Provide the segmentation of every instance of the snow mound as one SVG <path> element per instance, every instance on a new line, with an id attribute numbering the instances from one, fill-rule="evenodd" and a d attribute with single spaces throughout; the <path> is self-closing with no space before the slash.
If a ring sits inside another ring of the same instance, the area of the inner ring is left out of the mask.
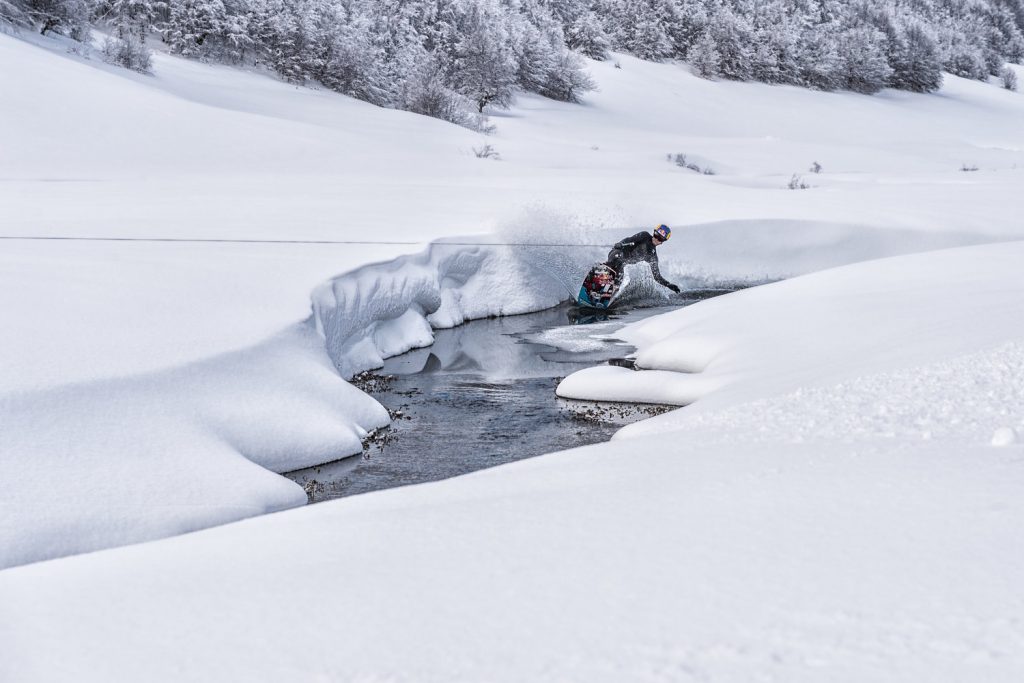
<path id="1" fill-rule="evenodd" d="M 828 386 L 814 386 L 713 411 L 679 411 L 671 422 L 672 429 L 685 429 L 687 441 L 703 443 L 747 444 L 772 442 L 826 444 L 880 441 L 895 443 L 935 442 L 953 450 L 965 450 L 985 445 L 1010 446 L 1018 443 L 1018 434 L 1024 426 L 1024 344 L 1014 340 L 985 350 L 918 366 L 866 374 Z M 649 433 L 643 426 L 622 431 L 623 436 Z"/>
<path id="2" fill-rule="evenodd" d="M 666 392 L 697 403 L 689 410 L 664 415 L 627 428 L 621 434 L 653 433 L 697 412 L 817 385 L 829 385 L 904 366 L 917 366 L 973 352 L 1024 335 L 1024 322 L 1017 313 L 1024 298 L 1024 277 L 1018 265 L 1024 256 L 1024 241 L 962 248 L 886 259 L 848 266 L 729 294 L 662 316 L 638 322 L 619 331 L 618 336 L 636 346 L 638 372 L 616 372 L 612 383 L 606 368 L 592 368 L 569 376 L 558 388 L 559 396 L 597 400 L 666 400 Z M 895 341 L 916 335 L 926 338 L 911 348 Z M 658 382 L 647 378 L 648 371 L 659 371 Z M 661 376 L 666 370 L 676 374 L 668 380 Z M 982 304 L 987 313 L 980 317 L 977 312 Z"/>
<path id="3" fill-rule="evenodd" d="M 388 415 L 380 404 L 337 377 L 311 324 L 297 325 L 256 347 L 161 373 L 77 384 L 50 390 L 0 395 L 0 480 L 7 484 L 0 506 L 0 568 L 164 537 L 304 504 L 307 497 L 298 485 L 267 470 L 280 472 L 321 463 L 360 452 L 362 436 L 388 423 Z"/>

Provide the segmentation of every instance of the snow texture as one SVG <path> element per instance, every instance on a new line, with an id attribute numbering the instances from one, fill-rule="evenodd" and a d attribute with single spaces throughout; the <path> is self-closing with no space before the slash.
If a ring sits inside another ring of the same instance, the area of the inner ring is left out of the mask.
<path id="1" fill-rule="evenodd" d="M 683 404 L 697 401 L 693 414 L 725 402 L 758 398 L 778 391 L 841 381 L 849 377 L 968 352 L 1024 334 L 1024 325 L 1017 314 L 1024 299 L 1024 277 L 1017 266 L 1024 255 L 1024 243 L 1015 242 L 892 258 L 825 271 L 731 294 L 632 325 L 616 334 L 638 347 L 637 366 L 646 370 L 634 373 L 616 368 L 593 368 L 576 373 L 562 381 L 557 392 L 563 397 L 602 400 L 635 400 L 655 387 L 648 400 Z M 655 418 L 624 430 L 651 433 L 678 419 L 675 414 Z M 892 341 L 911 334 L 927 336 L 929 341 L 906 348 Z M 978 292 L 984 292 L 984 302 L 977 301 Z M 982 303 L 987 315 L 977 315 Z"/>
<path id="2" fill-rule="evenodd" d="M 824 320 L 812 332 L 829 357 L 804 352 L 808 330 L 784 316 L 772 330 L 773 347 L 794 349 L 785 368 L 747 377 L 662 419 L 659 429 L 629 429 L 609 443 L 537 458 L 449 480 L 334 501 L 170 539 L 0 571 L 1 677 L 13 680 L 172 679 L 465 681 L 576 680 L 584 681 L 749 680 L 763 677 L 789 681 L 1016 681 L 1024 673 L 1019 520 L 1024 511 L 1020 445 L 990 446 L 992 428 L 1019 429 L 1024 423 L 1019 376 L 1024 360 L 1019 317 L 1007 315 L 1006 302 L 1021 298 L 1018 277 L 1006 278 L 1009 261 L 1019 259 L 1024 243 L 959 249 L 861 264 L 724 297 L 636 325 L 660 360 L 683 356 L 712 370 L 723 357 L 737 368 L 750 368 L 764 358 L 756 345 L 706 337 L 700 354 L 687 354 L 688 312 L 710 325 L 734 315 L 801 310 L 812 292 L 834 293 L 836 313 L 869 329 L 874 315 L 861 298 L 885 302 L 891 325 L 881 354 L 876 334 L 851 338 L 847 329 Z M 950 308 L 953 289 L 972 303 L 974 352 L 937 340 L 936 311 Z M 822 379 L 791 391 L 794 376 Z"/>
<path id="3" fill-rule="evenodd" d="M 750 679 L 764 672 L 786 680 L 854 680 L 1017 680 L 1022 674 L 1017 526 L 1021 419 L 1012 382 L 991 377 L 1019 367 L 1020 245 L 997 242 L 1023 239 L 1024 97 L 992 84 L 949 76 L 935 96 L 885 91 L 875 97 L 699 79 L 675 64 L 650 64 L 625 56 L 588 66 L 601 87 L 581 107 L 524 94 L 488 138 L 502 161 L 475 158 L 482 137 L 466 129 L 236 69 L 154 54 L 149 77 L 66 53 L 67 42 L 1 36 L 0 77 L 0 222 L 4 236 L 322 240 L 346 244 L 7 241 L 0 252 L 0 432 L 0 566 L 17 565 L 225 524 L 193 534 L 0 571 L 0 680 L 206 679 L 497 680 Z M 303 502 L 301 489 L 271 473 L 355 453 L 360 437 L 388 419 L 381 407 L 340 378 L 431 339 L 431 327 L 549 305 L 618 239 L 661 221 L 676 233 L 660 251 L 664 276 L 688 286 L 789 277 L 868 259 L 959 245 L 991 245 L 866 264 L 731 295 L 631 330 L 646 372 L 616 371 L 615 386 L 641 400 L 665 390 L 692 406 L 629 429 L 608 444 L 450 481 L 223 524 Z M 817 423 L 849 423 L 854 442 L 814 442 Z M 975 402 L 961 426 L 940 424 L 960 394 Z M 665 161 L 682 152 L 719 172 L 705 177 Z M 808 190 L 789 191 L 787 180 L 819 161 Z M 878 416 L 872 390 L 899 398 Z M 955 387 L 974 367 L 979 386 Z"/>
<path id="4" fill-rule="evenodd" d="M 255 347 L 166 371 L 124 379 L 92 381 L 56 389 L 0 396 L 0 433 L 5 434 L 0 463 L 0 480 L 9 484 L 0 505 L 0 566 L 14 565 L 178 534 L 246 517 L 304 504 L 307 496 L 297 484 L 273 474 L 333 460 L 361 451 L 361 437 L 390 422 L 386 411 L 377 402 L 337 378 L 322 347 L 322 340 L 309 325 L 299 325 Z"/>

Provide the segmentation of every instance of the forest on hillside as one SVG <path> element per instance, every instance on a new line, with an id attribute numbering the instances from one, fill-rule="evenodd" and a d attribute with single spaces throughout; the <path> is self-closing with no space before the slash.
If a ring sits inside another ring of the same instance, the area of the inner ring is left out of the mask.
<path id="1" fill-rule="evenodd" d="M 151 42 L 161 40 L 171 52 L 197 59 L 268 67 L 290 82 L 311 81 L 377 105 L 411 111 L 478 128 L 486 125 L 483 113 L 510 105 L 517 89 L 572 103 L 594 87 L 582 57 L 605 60 L 613 50 L 650 60 L 681 59 L 703 77 L 791 84 L 825 90 L 843 89 L 870 94 L 887 87 L 927 93 L 940 87 L 943 71 L 976 80 L 1001 75 L 1007 88 L 1016 85 L 1005 63 L 1024 59 L 1024 0 L 553 0 L 0 0 L 0 22 L 45 34 L 54 33 L 84 42 L 95 27 L 109 35 L 102 46 L 106 60 L 138 71 L 149 71 Z"/>

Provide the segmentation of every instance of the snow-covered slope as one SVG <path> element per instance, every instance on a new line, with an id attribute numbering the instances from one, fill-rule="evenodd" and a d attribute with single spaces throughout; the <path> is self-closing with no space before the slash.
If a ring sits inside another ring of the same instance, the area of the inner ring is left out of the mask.
<path id="1" fill-rule="evenodd" d="M 281 470 L 354 452 L 360 435 L 384 422 L 380 407 L 332 374 L 331 360 L 348 373 L 431 337 L 425 321 L 452 325 L 464 317 L 550 305 L 612 241 L 642 226 L 668 221 L 678 235 L 661 250 L 665 275 L 682 282 L 789 275 L 878 256 L 1020 236 L 1024 96 L 950 77 L 941 93 L 925 96 L 890 93 L 869 97 L 697 79 L 680 67 L 624 58 L 590 65 L 601 89 L 576 106 L 524 95 L 512 110 L 493 116 L 498 131 L 489 138 L 438 121 L 376 108 L 329 92 L 295 87 L 262 75 L 156 55 L 153 76 L 142 76 L 62 53 L 61 43 L 0 35 L 0 72 L 0 232 L 3 236 L 319 240 L 354 242 L 341 244 L 203 242 L 3 241 L 0 253 L 0 354 L 2 481 L 20 482 L 0 503 L 0 566 L 146 539 L 302 502 L 302 492 L 247 462 Z M 448 245 L 417 256 L 430 241 L 462 235 L 479 242 L 588 244 L 598 246 L 540 249 Z M 824 167 L 807 190 L 786 190 L 790 176 L 817 161 Z M 668 153 L 682 153 L 718 175 L 699 175 L 665 160 Z M 513 297 L 482 304 L 479 295 L 510 275 L 520 278 L 500 291 Z M 149 506 L 143 523 L 124 523 L 137 502 Z M 489 142 L 502 160 L 478 159 L 473 150 Z M 420 268 L 367 265 L 402 256 Z M 69 534 L 70 518 L 90 533 Z"/>
<path id="2" fill-rule="evenodd" d="M 1024 675 L 1021 520 L 1022 447 L 1009 430 L 1024 427 L 1020 373 L 1024 365 L 1024 322 L 1006 306 L 1024 303 L 1024 280 L 1007 265 L 1024 257 L 1024 242 L 876 261 L 709 301 L 634 329 L 659 343 L 644 347 L 640 357 L 685 359 L 712 345 L 722 366 L 743 370 L 732 390 L 688 420 L 687 407 L 640 436 L 533 459 L 459 478 L 330 502 L 163 541 L 0 571 L 0 678 L 15 680 L 211 680 L 567 681 L 1017 681 Z M 776 317 L 771 346 L 794 350 L 779 369 L 779 358 L 726 335 L 707 341 L 712 321 Z M 851 335 L 846 325 L 797 325 L 820 293 L 834 293 L 831 316 L 870 329 L 881 315 L 894 320 L 880 349 L 880 334 Z M 951 290 L 971 304 L 970 354 L 944 340 L 965 314 L 945 315 Z M 776 394 L 751 403 L 740 389 L 774 373 Z M 793 378 L 821 377 L 812 389 L 787 392 Z M 805 353 L 809 334 L 829 355 Z M 758 375 L 753 366 L 765 359 L 774 366 Z"/>
<path id="3" fill-rule="evenodd" d="M 4 234 L 75 236 L 345 240 L 423 243 L 442 236 L 497 231 L 510 240 L 608 243 L 613 234 L 658 222 L 686 227 L 662 254 L 671 277 L 781 276 L 871 257 L 1017 235 L 1017 187 L 1024 169 L 1024 96 L 951 76 L 938 95 L 817 93 L 795 88 L 703 81 L 672 65 L 656 65 L 620 56 L 621 70 L 609 62 L 590 65 L 602 89 L 581 106 L 523 96 L 513 111 L 493 117 L 498 131 L 490 139 L 432 119 L 377 108 L 333 93 L 291 86 L 257 74 L 158 55 L 150 78 L 49 51 L 0 35 L 0 63 L 19 65 L 0 74 L 5 99 L 0 112 L 0 192 Z M 422 248 L 416 245 L 59 244 L 5 243 L 2 304 L 20 320 L 16 334 L 5 328 L 1 347 L 24 362 L 3 368 L 4 386 L 27 388 L 164 368 L 257 343 L 307 312 L 309 290 L 336 273 Z M 717 176 L 699 176 L 664 159 L 678 151 L 719 171 Z M 783 189 L 793 172 L 803 172 L 814 188 L 798 192 Z M 490 141 L 503 160 L 476 159 L 472 150 Z M 31 315 L 60 302 L 61 315 Z M 96 337 L 117 320 L 123 333 Z M 819 176 L 804 173 L 814 160 L 825 168 Z M 964 163 L 980 166 L 974 174 L 957 171 Z M 59 338 L 82 340 L 59 348 Z"/>

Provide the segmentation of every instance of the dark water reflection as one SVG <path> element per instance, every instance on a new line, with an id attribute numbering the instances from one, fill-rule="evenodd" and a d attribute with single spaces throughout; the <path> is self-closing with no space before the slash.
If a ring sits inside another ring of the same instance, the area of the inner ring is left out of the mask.
<path id="1" fill-rule="evenodd" d="M 658 408 L 642 408 L 596 413 L 555 397 L 554 390 L 561 378 L 577 370 L 627 356 L 634 349 L 614 339 L 614 333 L 625 324 L 699 300 L 695 298 L 667 306 L 637 308 L 600 319 L 581 319 L 574 308 L 564 306 L 533 314 L 475 321 L 453 329 L 437 331 L 434 345 L 392 358 L 360 386 L 391 411 L 393 426 L 369 439 L 363 455 L 285 475 L 305 486 L 313 501 L 320 501 L 381 489 L 442 479 L 556 450 L 605 441 L 623 424 L 644 417 Z M 557 335 L 560 348 L 540 342 L 537 334 Z"/>

